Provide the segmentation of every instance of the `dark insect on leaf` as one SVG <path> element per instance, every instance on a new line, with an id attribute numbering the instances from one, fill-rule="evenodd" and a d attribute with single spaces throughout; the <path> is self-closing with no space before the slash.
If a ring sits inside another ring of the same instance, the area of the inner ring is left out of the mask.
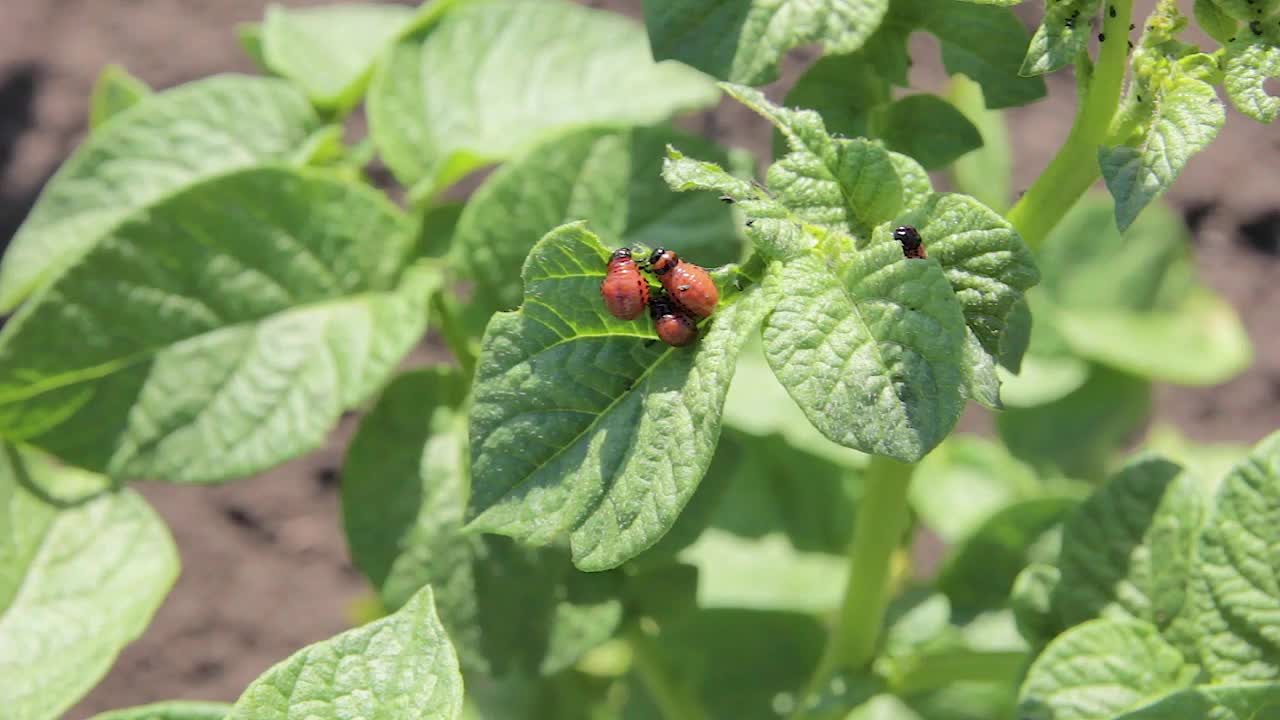
<path id="1" fill-rule="evenodd" d="M 912 259 L 923 259 L 927 258 L 927 253 L 923 241 L 916 228 L 909 226 L 901 226 L 893 231 L 893 238 L 899 242 L 902 246 L 904 256 Z"/>

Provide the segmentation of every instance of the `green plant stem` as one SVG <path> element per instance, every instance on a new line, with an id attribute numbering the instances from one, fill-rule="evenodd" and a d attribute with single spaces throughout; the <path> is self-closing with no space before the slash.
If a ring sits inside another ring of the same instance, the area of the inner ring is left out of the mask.
<path id="1" fill-rule="evenodd" d="M 626 639 L 631 649 L 633 666 L 638 676 L 665 720 L 708 720 L 708 715 L 697 700 L 683 686 L 679 685 L 662 662 L 653 639 L 638 624 L 634 624 L 626 631 Z"/>
<path id="2" fill-rule="evenodd" d="M 791 718 L 802 718 L 807 713 L 810 700 L 819 694 L 838 670 L 865 670 L 874 658 L 886 608 L 890 598 L 891 558 L 900 545 L 909 521 L 907 495 L 913 466 L 874 455 L 864 477 L 864 491 L 858 505 L 853 538 L 849 551 L 849 572 L 841 608 L 822 656 Z"/>
<path id="3" fill-rule="evenodd" d="M 1083 194 L 1099 178 L 1098 150 L 1107 138 L 1110 127 L 1117 110 L 1127 66 L 1127 43 L 1133 0 L 1108 0 L 1104 5 L 1103 33 L 1108 39 L 1103 42 L 1084 101 L 1078 109 L 1073 125 L 1064 144 L 1050 163 L 1008 214 L 1008 218 L 1031 249 L 1036 250 L 1048 234 Z M 1111 17 L 1110 8 L 1115 8 L 1115 15 Z"/>
<path id="4" fill-rule="evenodd" d="M 459 332 L 461 324 L 457 319 L 453 305 L 454 301 L 452 297 L 448 296 L 446 290 L 442 290 L 437 293 L 432 306 L 439 320 L 439 328 L 447 346 L 457 361 L 465 376 L 469 378 L 473 375 L 477 359 L 472 347 L 470 338 Z"/>

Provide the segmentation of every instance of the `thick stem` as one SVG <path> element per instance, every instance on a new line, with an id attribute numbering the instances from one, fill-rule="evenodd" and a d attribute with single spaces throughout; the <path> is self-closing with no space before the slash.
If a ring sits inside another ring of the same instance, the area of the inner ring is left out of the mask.
<path id="1" fill-rule="evenodd" d="M 1105 140 L 1118 107 L 1127 65 L 1129 27 L 1132 10 L 1132 0 L 1107 0 L 1104 11 L 1103 32 L 1105 36 L 1084 101 L 1078 109 L 1072 128 L 1065 142 L 1055 157 L 1007 215 L 1031 249 L 1037 249 L 1047 235 L 1083 194 L 1099 178 L 1098 150 Z"/>
<path id="2" fill-rule="evenodd" d="M 909 522 L 907 495 L 913 466 L 874 455 L 865 474 L 863 495 L 858 505 L 853 539 L 849 549 L 849 572 L 841 608 L 825 650 L 802 696 L 798 700 L 793 718 L 804 717 L 812 699 L 820 693 L 836 672 L 843 669 L 860 670 L 866 668 L 874 658 L 890 594 L 893 555 L 900 545 Z"/>
<path id="3" fill-rule="evenodd" d="M 634 624 L 626 631 L 626 638 L 632 652 L 632 664 L 638 676 L 665 720 L 708 720 L 709 717 L 696 698 L 675 680 L 662 662 L 653 639 L 638 624 Z"/>

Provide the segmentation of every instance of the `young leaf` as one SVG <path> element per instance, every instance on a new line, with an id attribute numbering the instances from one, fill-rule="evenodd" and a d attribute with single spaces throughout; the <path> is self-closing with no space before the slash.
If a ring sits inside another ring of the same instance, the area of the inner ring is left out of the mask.
<path id="1" fill-rule="evenodd" d="M 122 479 L 159 478 L 179 482 L 214 482 L 256 472 L 317 446 L 339 414 L 373 393 L 425 329 L 427 295 L 435 278 L 414 271 L 394 290 L 400 265 L 411 240 L 409 223 L 379 193 L 313 173 L 267 167 L 225 174 L 195 185 L 123 220 L 26 306 L 0 333 L 0 434 L 34 443 L 70 462 Z"/>
<path id="2" fill-rule="evenodd" d="M 57 719 L 106 673 L 121 649 L 141 634 L 177 577 L 179 564 L 176 550 L 163 522 L 139 495 L 129 490 L 103 490 L 106 479 L 64 467 L 37 453 L 7 445 L 0 447 L 0 705 L 7 716 L 27 720 Z M 74 502 L 54 499 L 80 495 Z"/>
<path id="3" fill-rule="evenodd" d="M 449 261 L 459 280 L 472 284 L 472 298 L 460 311 L 466 329 L 478 338 L 492 313 L 517 307 L 521 301 L 520 268 L 533 243 L 550 229 L 574 220 L 584 220 L 613 247 L 639 245 L 671 248 L 689 261 L 709 268 L 738 259 L 742 248 L 737 224 L 729 207 L 710 194 L 673 194 L 667 188 L 658 170 L 666 146 L 673 142 L 721 163 L 728 161 L 724 153 L 707 142 L 667 128 L 625 130 L 590 129 L 557 138 L 508 163 L 493 174 L 468 202 L 455 229 Z"/>
<path id="4" fill-rule="evenodd" d="M 936 262 L 905 259 L 897 242 L 881 242 L 840 258 L 847 266 L 835 268 L 813 253 L 771 269 L 764 282 L 774 309 L 763 327 L 764 352 L 775 374 L 815 427 L 834 442 L 865 452 L 885 455 L 909 463 L 922 457 L 951 431 L 963 406 L 961 357 L 965 336 L 964 320 L 947 280 Z"/>
<path id="5" fill-rule="evenodd" d="M 467 384 L 456 369 L 433 368 L 400 375 L 386 390 L 353 439 L 342 473 L 344 521 L 354 563 L 370 578 L 387 608 L 399 608 L 425 584 L 435 588 L 435 601 L 441 621 L 451 637 L 464 671 L 491 677 L 518 675 L 530 677 L 558 672 L 613 634 L 623 614 L 617 595 L 616 576 L 576 574 L 563 551 L 556 549 L 533 550 L 517 547 L 505 538 L 471 536 L 461 532 L 467 492 L 465 417 L 459 406 Z"/>
<path id="6" fill-rule="evenodd" d="M 803 45 L 821 42 L 829 55 L 851 54 L 864 44 L 880 23 L 889 5 L 888 0 L 820 0 L 816 2 L 792 3 L 779 0 L 751 0 L 747 2 L 723 3 L 712 0 L 645 0 L 644 10 L 653 56 L 659 60 L 672 59 L 681 61 L 723 80 L 746 85 L 763 85 L 777 78 L 777 63 L 788 50 Z"/>
<path id="7" fill-rule="evenodd" d="M 223 720 L 234 707 L 230 704 L 210 702 L 184 701 L 165 701 L 126 709 L 111 711 L 94 716 L 91 720 Z"/>
<path id="8" fill-rule="evenodd" d="M 1181 655 L 1161 639 L 1153 626 L 1133 621 L 1096 620 L 1072 628 L 1051 642 L 1031 666 L 1020 692 L 1018 717 L 1028 720 L 1108 720 L 1189 685 L 1196 669 L 1185 665 Z"/>
<path id="9" fill-rule="evenodd" d="M 1137 139 L 1129 144 L 1099 148 L 1099 162 L 1106 185 L 1116 202 L 1115 217 L 1120 230 L 1125 230 L 1145 207 L 1168 188 L 1192 156 L 1206 147 L 1217 134 L 1225 120 L 1225 112 L 1211 85 L 1198 79 L 1179 75 L 1164 79 L 1152 88 L 1156 95 L 1146 101 L 1154 104 L 1150 116 L 1137 134 Z"/>
<path id="10" fill-rule="evenodd" d="M 722 287 L 723 298 L 694 345 L 679 349 L 656 344 L 645 322 L 618 321 L 609 316 L 599 298 L 599 286 L 609 251 L 579 223 L 549 232 L 531 251 L 523 270 L 525 301 L 521 311 L 496 314 L 487 328 L 477 371 L 470 431 L 473 479 L 470 513 L 472 529 L 509 535 L 525 543 L 544 545 L 568 533 L 575 565 L 587 571 L 617 566 L 656 542 L 669 528 L 698 485 L 711 460 L 719 434 L 720 413 L 739 347 L 768 308 L 758 286 L 736 294 Z"/>
<path id="11" fill-rule="evenodd" d="M 676 63 L 653 64 L 642 29 L 624 17 L 558 1 L 533 2 L 497 0 L 454 7 L 428 31 L 400 40 L 379 65 L 369 92 L 370 131 L 384 160 L 403 184 L 415 187 L 415 197 L 426 198 L 484 164 L 504 160 L 548 136 L 571 128 L 602 124 L 652 124 L 680 112 L 715 104 L 719 93 L 706 77 Z"/>
<path id="12" fill-rule="evenodd" d="M 1061 553 L 1057 564 L 1061 575 L 1052 595 L 1053 612 L 1066 627 L 1097 617 L 1141 620 L 1163 630 L 1182 610 L 1197 535 L 1207 503 L 1200 482 L 1175 464 L 1151 455 L 1129 463 L 1072 513 L 1064 524 Z"/>
<path id="13" fill-rule="evenodd" d="M 865 238 L 876 225 L 887 220 L 900 211 L 902 204 L 902 186 L 893 162 L 886 150 L 864 139 L 838 140 L 829 136 L 820 116 L 811 110 L 794 110 L 773 105 L 763 94 L 751 88 L 725 85 L 725 89 L 735 98 L 773 123 L 787 139 L 792 151 L 769 168 L 768 186 L 778 199 L 804 221 Z"/>
<path id="14" fill-rule="evenodd" d="M 0 312 L 6 312 L 102 237 L 111 226 L 155 201 L 205 179 L 264 162 L 287 159 L 319 125 L 319 120 L 300 92 L 282 80 L 219 75 L 146 98 L 91 135 L 48 182 L 0 263 Z"/>
<path id="15" fill-rule="evenodd" d="M 1104 477 L 1111 457 L 1147 417 L 1151 403 L 1151 386 L 1147 381 L 1094 365 L 1086 382 L 1076 390 L 1050 403 L 1034 407 L 1007 409 L 997 417 L 997 428 L 1002 439 L 1013 454 L 1046 475 L 1058 473 L 1081 479 L 1100 479 Z"/>
<path id="16" fill-rule="evenodd" d="M 1239 25 L 1234 19 L 1227 15 L 1211 0 L 1195 0 L 1193 7 L 1194 15 L 1200 28 L 1220 43 L 1225 45 L 1236 36 Z"/>
<path id="17" fill-rule="evenodd" d="M 1258 720 L 1269 717 L 1280 711 L 1280 684 L 1258 684 L 1204 685 L 1187 688 L 1165 696 L 1146 706 L 1119 716 L 1116 720 L 1197 720 L 1210 717 L 1214 720 Z"/>
<path id="18" fill-rule="evenodd" d="M 903 97 L 876 110 L 872 115 L 870 135 L 883 141 L 891 149 L 914 158 L 928 169 L 935 169 L 949 164 L 961 156 L 982 146 L 982 138 L 977 129 L 954 105 L 935 95 L 925 94 L 914 94 Z"/>
<path id="19" fill-rule="evenodd" d="M 94 85 L 90 102 L 89 126 L 91 130 L 95 130 L 109 120 L 152 94 L 152 90 L 141 80 L 132 75 L 120 65 L 112 64 L 106 66 L 100 73 Z"/>
<path id="20" fill-rule="evenodd" d="M 1269 18 L 1275 15 L 1279 7 L 1274 0 L 1253 0 L 1212 0 L 1221 12 L 1233 18 L 1247 23 L 1262 18 Z"/>
<path id="21" fill-rule="evenodd" d="M 1267 93 L 1263 83 L 1269 78 L 1280 77 L 1280 32 L 1268 24 L 1262 35 L 1256 34 L 1254 29 L 1262 26 L 1255 20 L 1248 30 L 1241 30 L 1226 47 L 1222 63 L 1225 76 L 1224 86 L 1231 101 L 1240 112 L 1260 122 L 1272 123 L 1280 112 L 1280 99 Z"/>
<path id="22" fill-rule="evenodd" d="M 403 608 L 387 617 L 307 647 L 267 671 L 245 690 L 225 720 L 282 720 L 303 716 L 311 720 L 336 720 L 355 717 L 422 718 L 449 720 L 461 717 L 463 688 L 457 657 L 435 612 L 431 588 L 421 589 Z"/>
<path id="23" fill-rule="evenodd" d="M 1087 50 L 1092 31 L 1092 19 L 1097 15 L 1101 0 L 1066 0 L 1055 2 L 1047 2 L 1044 17 L 1031 40 L 1019 71 L 1022 76 L 1035 76 L 1055 72 L 1076 61 Z"/>
<path id="24" fill-rule="evenodd" d="M 994 109 L 1024 105 L 1044 97 L 1047 91 L 1042 78 L 1020 76 L 1019 69 L 1027 50 L 1028 38 L 1023 24 L 1008 8 L 975 4 L 958 0 L 942 0 L 929 13 L 924 22 L 926 29 L 937 37 L 941 43 L 943 64 L 949 74 L 963 74 L 981 85 L 988 108 Z"/>
<path id="25" fill-rule="evenodd" d="M 892 100 L 890 82 L 880 74 L 869 53 L 860 52 L 847 55 L 823 55 L 800 76 L 785 97 L 784 104 L 789 107 L 811 108 L 819 113 L 828 132 L 845 137 L 867 136 L 867 115 L 875 108 Z M 777 132 L 774 144 L 774 157 L 780 157 L 786 152 L 783 137 Z"/>
<path id="26" fill-rule="evenodd" d="M 1276 682 L 1280 676 L 1280 639 L 1274 619 L 1280 614 L 1280 575 L 1269 560 L 1280 541 L 1280 529 L 1273 520 L 1280 506 L 1280 432 L 1263 440 L 1227 477 L 1219 489 L 1216 506 L 1200 537 L 1195 581 L 1191 589 L 1200 659 L 1215 683 L 1252 682 Z"/>
<path id="27" fill-rule="evenodd" d="M 344 112 L 354 106 L 362 95 L 376 57 L 415 15 L 415 11 L 406 6 L 378 4 L 352 4 L 293 9 L 274 5 L 268 7 L 262 27 L 262 56 L 267 69 L 297 83 L 316 106 L 328 111 Z"/>

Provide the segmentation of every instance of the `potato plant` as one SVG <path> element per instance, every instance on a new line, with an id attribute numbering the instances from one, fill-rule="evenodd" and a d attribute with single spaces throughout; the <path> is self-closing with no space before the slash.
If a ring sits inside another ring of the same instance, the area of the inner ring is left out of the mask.
<path id="1" fill-rule="evenodd" d="M 1280 525 L 1280 434 L 1249 448 L 1197 446 L 1161 428 L 1137 443 L 1150 411 L 1151 382 L 1214 385 L 1249 365 L 1251 346 L 1232 310 L 1196 278 L 1183 225 L 1157 199 L 1224 125 L 1224 97 L 1254 121 L 1273 122 L 1280 106 L 1262 84 L 1280 73 L 1280 1 L 1196 0 L 1194 22 L 1216 42 L 1203 50 L 1184 39 L 1190 20 L 1169 0 L 1140 18 L 1130 0 L 1049 0 L 1032 35 L 1002 1 L 922 0 L 645 0 L 643 24 L 557 0 L 436 0 L 421 7 L 354 5 L 270 11 L 240 35 L 264 76 L 219 75 L 156 93 L 121 68 L 106 68 L 92 98 L 89 135 L 48 184 L 0 263 L 0 310 L 13 313 L 0 334 L 0 713 L 15 720 L 59 718 L 103 676 L 122 647 L 141 634 L 178 574 L 179 560 L 165 525 L 128 483 L 142 479 L 192 484 L 231 482 L 317 448 L 342 412 L 365 411 L 341 472 L 342 518 L 354 562 L 368 578 L 382 617 L 281 659 L 230 704 L 175 701 L 106 713 L 100 720 L 383 718 L 1059 720 L 1261 718 L 1280 714 Z M 686 348 L 659 343 L 650 320 L 613 318 L 599 295 L 607 261 L 620 246 L 642 259 L 661 246 L 710 271 L 720 299 Z M 1046 75 L 1071 66 L 1079 89 L 1073 126 L 1054 159 L 1014 203 L 1003 109 L 1040 101 Z M 771 163 L 675 128 L 670 120 L 727 98 L 761 115 L 776 131 Z M 950 82 L 942 95 L 909 89 L 907 37 L 934 35 Z M 816 43 L 825 51 L 780 98 L 762 93 L 788 49 Z M 403 370 L 401 360 L 429 331 L 453 353 L 449 364 Z M 995 410 L 996 439 L 952 433 L 968 402 Z M 448 187 L 484 167 L 497 167 L 465 202 L 449 201 Z M 922 537 L 946 548 L 936 569 L 910 549 Z M 900 227 L 918 230 L 925 250 L 908 258 Z M 345 122 L 362 108 L 367 136 Z"/>

